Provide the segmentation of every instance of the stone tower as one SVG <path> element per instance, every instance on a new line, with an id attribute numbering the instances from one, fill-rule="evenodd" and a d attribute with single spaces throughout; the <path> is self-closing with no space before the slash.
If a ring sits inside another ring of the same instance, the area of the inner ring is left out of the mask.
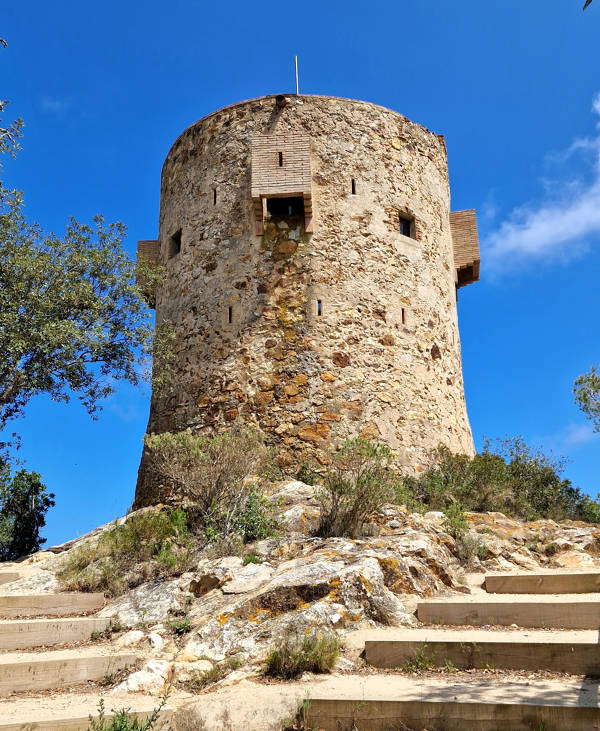
<path id="1" fill-rule="evenodd" d="M 171 394 L 151 401 L 148 432 L 191 430 L 200 434 L 221 431 L 240 421 L 258 426 L 277 450 L 280 466 L 290 471 L 313 459 L 325 466 L 333 449 L 348 437 L 361 436 L 386 443 L 408 469 L 420 470 L 428 450 L 442 442 L 455 451 L 473 453 L 473 442 L 465 406 L 457 315 L 457 288 L 479 279 L 479 253 L 474 210 L 451 213 L 445 139 L 395 112 L 369 103 L 332 97 L 281 95 L 241 102 L 208 115 L 185 130 L 170 149 L 162 170 L 158 240 L 138 242 L 138 255 L 165 265 L 166 277 L 154 295 L 157 322 L 170 321 L 177 335 L 177 361 Z M 139 507 L 155 499 L 142 458 L 135 503 Z"/>

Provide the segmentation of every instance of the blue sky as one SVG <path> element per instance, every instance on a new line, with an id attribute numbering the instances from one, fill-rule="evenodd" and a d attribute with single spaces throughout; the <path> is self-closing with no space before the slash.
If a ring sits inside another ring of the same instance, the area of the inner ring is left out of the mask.
<path id="1" fill-rule="evenodd" d="M 0 55 L 0 97 L 11 100 L 6 119 L 21 115 L 26 125 L 22 153 L 6 166 L 5 181 L 24 190 L 28 216 L 60 234 L 69 215 L 88 222 L 97 211 L 128 226 L 127 248 L 133 255 L 137 240 L 156 237 L 161 166 L 171 143 L 186 126 L 215 109 L 246 98 L 293 90 L 293 54 L 300 56 L 300 92 L 360 98 L 392 108 L 446 136 L 450 163 L 453 209 L 477 207 L 482 248 L 482 281 L 459 291 L 459 313 L 468 408 L 477 446 L 483 437 L 521 434 L 572 459 L 566 474 L 593 497 L 599 491 L 600 441 L 572 402 L 572 380 L 600 359 L 600 76 L 599 72 L 600 0 L 582 13 L 583 0 L 405 0 L 358 3 L 307 0 L 303 3 L 211 3 L 188 0 L 86 3 L 20 0 L 3 8 L 0 34 L 10 45 Z M 58 499 L 45 532 L 50 544 L 71 538 L 123 513 L 131 505 L 148 408 L 148 394 L 124 386 L 106 404 L 98 422 L 91 421 L 76 400 L 66 407 L 40 398 L 30 404 L 25 418 L 12 425 L 22 436 L 21 456 L 29 469 L 39 471 Z"/>

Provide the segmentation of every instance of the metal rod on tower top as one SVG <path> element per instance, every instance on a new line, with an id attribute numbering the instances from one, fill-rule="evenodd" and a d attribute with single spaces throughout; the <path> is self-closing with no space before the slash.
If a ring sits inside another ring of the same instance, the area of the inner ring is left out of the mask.
<path id="1" fill-rule="evenodd" d="M 297 55 L 294 56 L 295 70 L 296 90 L 296 95 L 299 95 L 299 91 L 298 70 L 298 64 Z"/>

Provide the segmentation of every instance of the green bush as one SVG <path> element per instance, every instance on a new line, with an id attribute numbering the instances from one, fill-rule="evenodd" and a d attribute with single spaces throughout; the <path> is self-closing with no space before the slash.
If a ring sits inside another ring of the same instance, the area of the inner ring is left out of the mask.
<path id="1" fill-rule="evenodd" d="M 117 596 L 145 581 L 162 577 L 179 575 L 192 567 L 195 562 L 192 540 L 188 530 L 186 513 L 181 510 L 151 510 L 129 517 L 123 524 L 114 526 L 106 530 L 95 545 L 88 544 L 70 552 L 66 561 L 57 574 L 66 590 L 102 591 L 111 596 Z"/>
<path id="2" fill-rule="evenodd" d="M 265 675 L 287 679 L 291 679 L 301 676 L 304 672 L 319 673 L 329 673 L 335 665 L 340 649 L 340 642 L 335 634 L 321 634 L 314 630 L 309 633 L 301 636 L 290 631 L 284 635 L 279 645 L 271 650 L 266 658 Z"/>
<path id="3" fill-rule="evenodd" d="M 392 466 L 393 456 L 391 452 L 386 446 L 361 439 L 353 439 L 344 443 L 334 456 L 332 469 L 325 475 L 324 484 L 316 489 L 316 496 L 322 510 L 317 533 L 321 537 L 340 536 L 355 537 L 369 517 L 395 497 L 399 482 L 397 474 Z"/>
<path id="4" fill-rule="evenodd" d="M 2 463 L 0 457 L 0 561 L 11 561 L 39 550 L 46 539 L 40 538 L 40 531 L 45 525 L 45 519 L 48 508 L 55 506 L 54 495 L 46 492 L 46 488 L 41 481 L 39 474 L 20 469 L 13 477 L 7 464 Z"/>
<path id="5" fill-rule="evenodd" d="M 564 460 L 545 454 L 540 450 L 529 447 L 521 437 L 486 442 L 483 451 L 472 458 L 466 455 L 454 454 L 445 446 L 441 446 L 432 452 L 429 468 L 418 478 L 405 477 L 401 489 L 412 501 L 426 505 L 428 509 L 445 510 L 456 504 L 475 512 L 499 511 L 513 517 L 529 520 L 541 518 L 582 520 L 588 522 L 600 522 L 600 505 L 585 495 L 567 479 L 563 479 Z"/>
<path id="6" fill-rule="evenodd" d="M 216 541 L 235 533 L 250 541 L 274 535 L 276 523 L 272 514 L 272 505 L 260 492 L 255 483 L 257 478 L 267 472 L 271 465 L 271 456 L 258 433 L 249 429 L 235 428 L 226 433 L 212 437 L 187 433 L 146 435 L 145 440 L 150 466 L 158 480 L 172 488 L 171 494 L 184 506 L 193 528 L 203 532 L 207 540 Z"/>

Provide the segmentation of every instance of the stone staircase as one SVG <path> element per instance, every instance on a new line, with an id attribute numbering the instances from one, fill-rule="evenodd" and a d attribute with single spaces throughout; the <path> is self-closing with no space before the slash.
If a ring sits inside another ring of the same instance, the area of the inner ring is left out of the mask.
<path id="1" fill-rule="evenodd" d="M 134 652 L 116 651 L 108 645 L 92 641 L 92 633 L 101 633 L 109 627 L 110 620 L 92 615 L 104 605 L 103 594 L 64 593 L 66 594 L 12 595 L 0 596 L 0 731 L 85 731 L 89 726 L 89 715 L 96 717 L 100 697 L 104 698 L 107 720 L 113 716 L 112 709 L 130 708 L 132 714 L 144 719 L 151 714 L 158 701 L 144 696 L 113 696 L 102 692 L 101 684 L 116 676 L 122 671 L 136 665 L 138 658 Z M 18 571 L 0 571 L 0 585 L 20 578 Z"/>
<path id="2" fill-rule="evenodd" d="M 541 571 L 537 573 L 490 575 L 470 595 L 422 601 L 417 606 L 418 627 L 399 630 L 372 630 L 365 641 L 365 659 L 373 668 L 385 669 L 441 667 L 448 671 L 433 677 L 392 673 L 345 677 L 339 688 L 315 686 L 309 702 L 308 721 L 322 731 L 437 731 L 496 731 L 589 731 L 600 728 L 599 684 L 594 676 L 600 676 L 600 593 L 600 572 Z M 561 676 L 533 675 L 517 671 L 565 673 Z M 472 670 L 466 678 L 464 672 L 453 676 L 453 671 Z M 491 670 L 504 672 L 485 675 Z"/>

